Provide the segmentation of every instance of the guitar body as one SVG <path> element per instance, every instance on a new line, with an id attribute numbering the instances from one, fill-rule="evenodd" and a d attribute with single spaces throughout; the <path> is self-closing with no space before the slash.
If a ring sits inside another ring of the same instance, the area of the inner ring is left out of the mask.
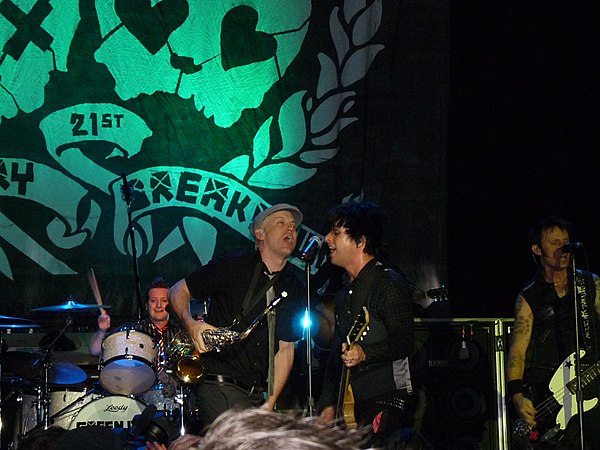
<path id="1" fill-rule="evenodd" d="M 339 423 L 343 423 L 347 429 L 355 429 L 357 425 L 354 413 L 354 397 L 350 381 L 350 370 L 345 366 L 343 366 L 336 408 L 336 418 Z M 362 308 L 361 312 L 355 320 L 346 338 L 346 342 L 351 349 L 366 333 L 369 321 L 369 316 L 366 307 Z"/>
<path id="2" fill-rule="evenodd" d="M 564 360 L 555 372 L 547 386 L 540 386 L 527 390 L 534 394 L 527 394 L 532 400 L 536 409 L 537 426 L 534 430 L 520 418 L 514 421 L 512 433 L 513 444 L 517 449 L 532 450 L 535 444 L 554 438 L 560 438 L 571 420 L 579 420 L 575 417 L 579 411 L 575 392 L 576 388 L 575 352 Z M 600 361 L 582 372 L 582 389 L 597 377 L 600 372 Z M 598 398 L 583 400 L 583 409 L 584 413 L 597 406 Z M 581 350 L 580 358 L 584 357 L 585 351 Z"/>
<path id="3" fill-rule="evenodd" d="M 576 395 L 568 389 L 565 389 L 568 383 L 575 380 L 575 352 L 565 359 L 550 381 L 549 388 L 555 399 L 561 398 L 559 396 L 563 396 L 561 407 L 556 418 L 556 424 L 560 426 L 560 429 L 564 431 L 568 423 L 578 412 L 578 405 Z M 595 398 L 588 400 L 584 400 L 583 405 L 584 412 L 588 411 L 597 405 L 599 399 Z M 584 358 L 585 352 L 581 350 L 580 358 Z"/>
<path id="4" fill-rule="evenodd" d="M 343 418 L 346 428 L 351 429 L 357 429 L 357 424 L 354 412 L 354 408 L 355 404 L 354 397 L 351 385 L 349 383 L 345 390 L 343 400 L 343 405 L 342 409 L 343 413 Z"/>

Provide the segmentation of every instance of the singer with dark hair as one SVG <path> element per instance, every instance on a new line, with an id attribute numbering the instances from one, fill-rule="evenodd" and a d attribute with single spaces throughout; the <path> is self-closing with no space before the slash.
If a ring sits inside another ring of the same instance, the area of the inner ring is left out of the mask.
<path id="1" fill-rule="evenodd" d="M 598 339 L 600 308 L 600 277 L 579 268 L 574 276 L 572 268 L 573 254 L 581 244 L 571 244 L 572 225 L 558 216 L 551 216 L 535 224 L 529 233 L 529 244 L 538 269 L 532 280 L 519 293 L 516 301 L 514 330 L 508 355 L 506 397 L 511 404 L 512 416 L 512 440 L 515 448 L 534 448 L 538 445 L 547 447 L 553 443 L 561 448 L 580 448 L 580 436 L 579 415 L 575 415 L 578 406 L 574 387 L 576 383 L 576 329 L 579 329 L 580 348 L 586 352 L 581 361 L 583 398 L 587 399 L 598 398 L 600 393 L 600 383 L 594 371 L 582 372 L 592 364 L 598 362 Z M 585 446 L 591 449 L 600 448 L 597 430 L 600 423 L 600 408 L 596 407 L 588 411 L 583 414 Z"/>
<path id="2" fill-rule="evenodd" d="M 301 320 L 305 303 L 305 288 L 288 263 L 288 259 L 297 245 L 297 229 L 303 217 L 297 207 L 287 204 L 278 204 L 261 211 L 251 222 L 249 229 L 257 250 L 216 258 L 178 282 L 170 289 L 170 299 L 175 312 L 182 321 L 197 350 L 201 353 L 206 374 L 195 390 L 199 418 L 202 425 L 207 426 L 221 413 L 235 406 L 247 408 L 263 405 L 265 409 L 273 409 L 288 379 L 294 359 L 295 341 L 302 338 Z M 240 333 L 248 332 L 244 339 L 222 346 L 218 352 L 205 342 L 204 331 L 225 329 Z M 210 298 L 208 310 L 204 321 L 196 320 L 190 312 L 190 301 L 192 297 L 196 299 Z M 276 307 L 265 315 L 265 311 L 277 300 Z"/>
<path id="3" fill-rule="evenodd" d="M 336 321 L 331 353 L 324 378 L 323 391 L 319 399 L 321 418 L 326 421 L 342 417 L 350 428 L 356 424 L 371 428 L 372 445 L 384 445 L 387 438 L 394 432 L 406 426 L 408 404 L 412 390 L 407 359 L 414 347 L 414 328 L 412 303 L 406 279 L 393 270 L 386 269 L 378 258 L 382 252 L 385 215 L 376 204 L 369 202 L 348 202 L 333 208 L 327 215 L 328 231 L 325 240 L 330 252 L 331 263 L 344 269 L 343 285 L 337 293 L 334 306 Z M 368 333 L 356 333 L 356 327 L 368 320 Z M 344 387 L 345 376 L 349 374 L 349 383 L 353 396 Z"/>

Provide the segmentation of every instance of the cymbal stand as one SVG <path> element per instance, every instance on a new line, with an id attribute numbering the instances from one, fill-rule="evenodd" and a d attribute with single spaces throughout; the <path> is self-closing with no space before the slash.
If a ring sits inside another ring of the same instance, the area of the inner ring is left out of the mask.
<path id="1" fill-rule="evenodd" d="M 52 352 L 58 339 L 63 336 L 69 326 L 74 322 L 71 314 L 68 314 L 64 325 L 52 342 L 45 347 L 41 348 L 43 355 L 43 379 L 41 389 L 41 405 L 38 405 L 38 424 L 43 422 L 44 429 L 48 429 L 50 425 L 49 420 L 50 419 L 49 414 L 50 398 L 49 393 L 49 371 L 52 366 Z"/>

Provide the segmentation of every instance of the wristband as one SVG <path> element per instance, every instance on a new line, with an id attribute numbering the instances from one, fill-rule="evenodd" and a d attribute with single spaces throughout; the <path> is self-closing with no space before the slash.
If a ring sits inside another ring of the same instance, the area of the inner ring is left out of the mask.
<path id="1" fill-rule="evenodd" d="M 523 381 L 520 379 L 514 379 L 516 380 L 512 380 L 507 383 L 507 390 L 506 394 L 509 399 L 512 399 L 513 396 L 518 393 L 524 393 Z"/>

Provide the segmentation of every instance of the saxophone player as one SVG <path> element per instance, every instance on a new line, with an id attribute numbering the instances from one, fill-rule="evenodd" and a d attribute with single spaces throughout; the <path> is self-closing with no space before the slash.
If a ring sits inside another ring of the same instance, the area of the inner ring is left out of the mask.
<path id="1" fill-rule="evenodd" d="M 234 407 L 248 408 L 261 406 L 272 411 L 287 381 L 294 359 L 294 342 L 302 338 L 302 329 L 296 326 L 303 314 L 305 290 L 302 283 L 287 263 L 297 244 L 297 228 L 304 217 L 296 206 L 282 203 L 274 205 L 258 214 L 250 224 L 249 230 L 256 243 L 256 250 L 214 259 L 172 286 L 169 293 L 169 299 L 175 313 L 180 319 L 202 357 L 205 373 L 202 381 L 195 388 L 198 417 L 203 426 L 210 425 L 219 414 Z M 240 331 L 246 329 L 270 302 L 285 297 L 277 306 L 246 338 L 214 352 L 201 335 L 205 330 L 231 328 Z M 195 320 L 190 311 L 190 298 L 210 298 L 210 306 L 204 322 Z"/>

